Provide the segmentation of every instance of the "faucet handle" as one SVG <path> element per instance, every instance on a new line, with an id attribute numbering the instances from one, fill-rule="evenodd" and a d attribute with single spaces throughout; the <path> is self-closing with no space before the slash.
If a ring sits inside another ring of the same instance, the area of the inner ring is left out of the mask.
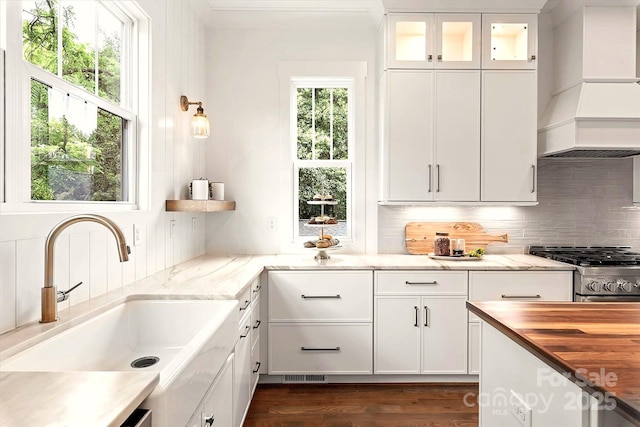
<path id="1" fill-rule="evenodd" d="M 57 303 L 65 301 L 69 298 L 69 294 L 83 283 L 82 281 L 77 284 L 66 291 L 57 291 Z"/>

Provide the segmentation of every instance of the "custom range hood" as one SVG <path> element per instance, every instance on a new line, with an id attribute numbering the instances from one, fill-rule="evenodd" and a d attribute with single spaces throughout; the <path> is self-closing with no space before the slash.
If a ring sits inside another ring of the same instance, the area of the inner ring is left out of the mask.
<path id="1" fill-rule="evenodd" d="M 550 12 L 554 25 L 553 37 L 554 55 L 554 90 L 552 98 L 538 123 L 538 156 L 545 157 L 608 158 L 627 157 L 640 154 L 640 85 L 636 76 L 636 32 L 639 0 L 599 0 L 550 0 L 556 7 Z"/>

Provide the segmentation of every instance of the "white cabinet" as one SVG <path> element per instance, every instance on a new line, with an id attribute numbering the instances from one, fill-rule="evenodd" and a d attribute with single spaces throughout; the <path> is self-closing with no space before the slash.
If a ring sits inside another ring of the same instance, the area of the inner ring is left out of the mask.
<path id="1" fill-rule="evenodd" d="M 259 308 L 261 283 L 257 277 L 240 297 L 240 309 L 241 317 L 238 327 L 238 340 L 235 347 L 235 359 L 233 373 L 233 425 L 237 427 L 242 426 L 248 410 L 252 395 L 258 380 L 260 363 L 259 356 L 260 306 Z"/>
<path id="2" fill-rule="evenodd" d="M 387 19 L 387 34 L 386 65 L 388 69 L 480 69 L 480 55 L 481 39 L 480 26 L 481 20 L 479 14 L 448 14 L 417 13 L 413 14 L 388 14 Z"/>
<path id="3" fill-rule="evenodd" d="M 482 14 L 482 69 L 528 69 L 535 70 L 537 66 L 537 15 L 531 14 Z"/>
<path id="4" fill-rule="evenodd" d="M 383 137 L 385 168 L 385 181 L 383 199 L 387 201 L 479 201 L 480 151 L 480 71 L 457 71 L 389 70 L 382 80 L 381 90 L 385 90 L 385 133 Z"/>
<path id="5" fill-rule="evenodd" d="M 519 427 L 526 425 L 533 427 L 560 426 L 567 427 L 582 427 L 586 425 L 602 425 L 589 423 L 589 400 L 579 387 L 489 324 L 482 322 L 482 349 L 480 387 L 480 395 L 483 403 L 480 407 L 480 427 L 514 426 Z M 529 424 L 520 424 L 512 412 L 519 407 L 528 416 Z"/>
<path id="6" fill-rule="evenodd" d="M 232 406 L 233 394 L 233 366 L 234 356 L 232 353 L 224 364 L 200 405 L 188 423 L 187 427 L 231 426 L 233 421 L 233 410 Z"/>
<path id="7" fill-rule="evenodd" d="M 269 271 L 268 305 L 269 309 L 268 372 L 273 375 L 292 374 L 372 374 L 373 275 L 371 271 L 354 271 Z"/>
<path id="8" fill-rule="evenodd" d="M 376 286 L 374 334 L 374 374 L 467 374 L 467 321 L 466 302 L 467 272 L 401 272 L 386 271 L 375 273 Z"/>
<path id="9" fill-rule="evenodd" d="M 481 200 L 492 202 L 535 202 L 537 198 L 537 128 L 537 75 L 535 71 L 489 71 L 482 71 L 482 119 L 481 152 Z"/>
<path id="10" fill-rule="evenodd" d="M 640 156 L 635 156 L 633 162 L 633 200 L 634 204 L 640 204 Z M 638 71 L 640 74 L 640 67 Z M 640 30 L 639 33 L 640 35 Z M 640 58 L 640 53 L 639 56 Z"/>
<path id="11" fill-rule="evenodd" d="M 573 295 L 573 271 L 470 271 L 469 276 L 469 301 L 497 301 L 501 300 L 514 301 L 572 301 Z M 480 348 L 481 340 L 479 319 L 476 315 L 469 313 L 469 374 L 478 374 L 480 370 Z"/>

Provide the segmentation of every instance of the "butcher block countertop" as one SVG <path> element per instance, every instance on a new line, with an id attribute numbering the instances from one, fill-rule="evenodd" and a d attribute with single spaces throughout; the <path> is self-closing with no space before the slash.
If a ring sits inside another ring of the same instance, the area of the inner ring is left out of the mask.
<path id="1" fill-rule="evenodd" d="M 560 373 L 570 373 L 570 379 L 588 392 L 610 393 L 616 402 L 616 411 L 640 427 L 640 303 L 553 303 L 501 302 L 467 302 L 468 309 Z M 617 375 L 615 379 L 606 373 Z"/>

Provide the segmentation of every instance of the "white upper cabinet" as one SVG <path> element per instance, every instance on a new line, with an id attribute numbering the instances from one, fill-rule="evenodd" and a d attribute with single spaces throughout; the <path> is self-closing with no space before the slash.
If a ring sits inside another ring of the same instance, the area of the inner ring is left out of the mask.
<path id="1" fill-rule="evenodd" d="M 480 29 L 481 19 L 479 14 L 437 14 L 435 16 L 436 44 L 435 42 L 436 53 L 435 60 L 436 68 L 449 69 L 479 69 L 481 64 L 480 57 L 481 37 L 481 33 Z"/>
<path id="2" fill-rule="evenodd" d="M 482 69 L 537 69 L 537 15 L 531 14 L 516 14 L 512 15 L 502 14 L 482 14 Z"/>
<path id="3" fill-rule="evenodd" d="M 425 69 L 434 67 L 434 18 L 433 14 L 394 14 L 388 16 L 387 25 L 388 48 L 387 55 L 387 64 L 388 68 L 410 69 Z"/>
<path id="4" fill-rule="evenodd" d="M 415 14 L 390 14 L 387 19 L 387 69 L 480 69 L 480 61 L 481 33 L 480 29 L 481 19 L 479 14 L 444 14 L 419 13 Z"/>

